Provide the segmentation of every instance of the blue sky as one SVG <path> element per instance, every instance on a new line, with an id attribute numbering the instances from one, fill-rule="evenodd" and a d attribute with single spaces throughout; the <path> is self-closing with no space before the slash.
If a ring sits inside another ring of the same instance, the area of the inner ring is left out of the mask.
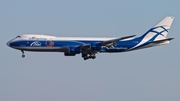
<path id="1" fill-rule="evenodd" d="M 83 0 L 1 0 L 0 3 L 0 36 L 1 55 L 0 62 L 0 101 L 47 101 L 51 100 L 56 101 L 121 101 L 170 101 L 180 101 L 180 84 L 179 51 L 178 45 L 180 42 L 179 28 L 180 24 L 179 1 L 175 0 L 124 0 L 91 0 L 87 1 Z M 97 59 L 85 61 L 79 55 L 75 57 L 64 57 L 62 53 L 45 53 L 25 52 L 26 58 L 22 60 L 20 51 L 14 50 L 6 46 L 6 42 L 20 34 L 32 33 L 35 34 L 43 34 L 59 36 L 78 36 L 82 37 L 86 36 L 97 37 L 121 37 L 129 35 L 135 35 L 140 36 L 159 21 L 166 16 L 175 16 L 174 22 L 167 37 L 174 37 L 175 39 L 168 45 L 158 47 L 135 51 L 125 53 L 111 54 L 98 54 Z"/>

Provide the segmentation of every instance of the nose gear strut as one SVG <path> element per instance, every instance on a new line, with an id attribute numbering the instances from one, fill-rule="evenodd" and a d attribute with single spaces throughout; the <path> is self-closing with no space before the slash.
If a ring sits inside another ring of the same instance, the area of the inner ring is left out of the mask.
<path id="1" fill-rule="evenodd" d="M 25 58 L 25 55 L 23 50 L 21 50 L 22 54 L 22 58 Z"/>

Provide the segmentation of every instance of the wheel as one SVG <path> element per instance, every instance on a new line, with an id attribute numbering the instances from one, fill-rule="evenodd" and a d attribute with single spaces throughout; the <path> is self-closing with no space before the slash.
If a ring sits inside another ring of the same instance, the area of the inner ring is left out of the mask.
<path id="1" fill-rule="evenodd" d="M 89 57 L 89 58 L 94 59 L 96 58 L 95 54 L 91 54 Z"/>
<path id="2" fill-rule="evenodd" d="M 97 57 L 95 56 L 90 57 L 93 59 L 94 59 Z"/>
<path id="3" fill-rule="evenodd" d="M 90 58 L 86 57 L 83 59 L 86 60 Z"/>
<path id="4" fill-rule="evenodd" d="M 85 59 L 83 60 L 86 60 L 88 59 L 88 55 L 83 55 L 81 56 Z"/>
<path id="5" fill-rule="evenodd" d="M 26 55 L 22 55 L 22 58 L 26 57 L 24 56 Z"/>

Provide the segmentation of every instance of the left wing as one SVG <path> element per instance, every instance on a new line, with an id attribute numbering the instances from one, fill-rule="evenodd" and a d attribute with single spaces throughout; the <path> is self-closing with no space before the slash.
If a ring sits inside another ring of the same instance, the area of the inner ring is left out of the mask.
<path id="1" fill-rule="evenodd" d="M 128 36 L 114 39 L 101 42 L 102 43 L 98 43 L 101 44 L 103 46 L 107 47 L 112 45 L 118 41 L 127 39 L 137 36 L 135 35 L 130 35 L 132 36 Z"/>
<path id="2" fill-rule="evenodd" d="M 112 45 L 118 41 L 128 39 L 133 37 L 137 35 L 130 35 L 132 36 L 128 36 L 114 39 L 101 42 L 97 43 L 95 43 L 95 45 L 99 45 L 105 47 L 111 46 Z M 90 44 L 86 44 L 81 46 L 80 46 L 82 50 L 87 50 L 91 49 L 92 46 Z"/>
<path id="3" fill-rule="evenodd" d="M 100 42 L 91 43 L 89 44 L 81 43 L 81 45 L 77 46 L 70 46 L 66 47 L 62 47 L 58 50 L 64 52 L 64 55 L 67 56 L 76 56 L 74 55 L 79 54 L 81 53 L 83 58 L 85 59 L 83 60 L 86 60 L 90 58 L 95 59 L 96 57 L 95 55 L 101 51 L 102 47 L 107 47 L 111 46 L 117 42 L 118 41 L 134 37 L 136 35 L 130 35 L 132 36 L 128 36 L 114 39 Z"/>

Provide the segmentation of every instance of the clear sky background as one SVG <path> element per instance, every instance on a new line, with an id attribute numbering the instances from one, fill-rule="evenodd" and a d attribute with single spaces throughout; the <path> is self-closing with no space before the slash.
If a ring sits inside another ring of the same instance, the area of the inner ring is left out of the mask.
<path id="1" fill-rule="evenodd" d="M 179 46 L 180 42 L 180 10 L 180 0 L 0 0 L 0 45 L 1 49 L 0 56 L 0 101 L 180 101 L 180 67 L 179 54 L 180 50 Z M 174 37 L 170 44 L 158 47 L 135 51 L 125 53 L 109 54 L 98 54 L 96 59 L 84 61 L 80 55 L 73 57 L 66 57 L 61 53 L 45 53 L 25 52 L 26 58 L 22 59 L 20 51 L 12 49 L 6 46 L 6 42 L 20 34 L 32 33 L 37 34 L 43 34 L 59 36 L 78 36 L 83 37 L 87 36 L 96 37 L 121 37 L 135 34 L 139 36 L 143 34 L 160 20 L 169 15 L 176 17 L 167 37 Z"/>

